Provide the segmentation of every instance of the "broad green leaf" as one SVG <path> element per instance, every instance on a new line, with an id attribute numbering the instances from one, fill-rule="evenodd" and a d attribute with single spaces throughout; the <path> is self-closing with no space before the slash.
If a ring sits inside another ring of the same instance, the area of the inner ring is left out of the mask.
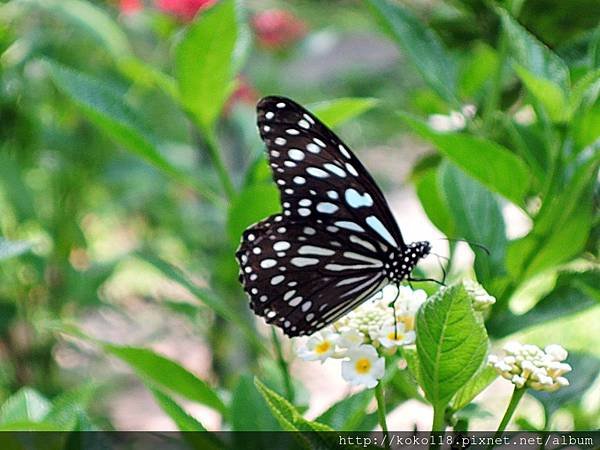
<path id="1" fill-rule="evenodd" d="M 423 173 L 415 182 L 417 195 L 428 217 L 435 226 L 447 236 L 454 236 L 456 233 L 453 218 L 440 188 L 441 187 L 438 181 L 439 175 L 439 168 L 433 168 Z"/>
<path id="2" fill-rule="evenodd" d="M 22 3 L 42 9 L 68 24 L 74 25 L 95 40 L 110 53 L 113 58 L 119 59 L 131 55 L 131 49 L 126 35 L 113 19 L 102 10 L 91 3 L 87 1 L 77 0 L 21 0 Z"/>
<path id="3" fill-rule="evenodd" d="M 224 319 L 236 324 L 244 334 L 248 340 L 259 352 L 268 353 L 254 330 L 249 327 L 247 322 L 216 295 L 211 289 L 198 286 L 193 280 L 178 268 L 159 258 L 154 255 L 146 253 L 138 253 L 139 257 L 153 266 L 169 279 L 177 283 L 189 291 L 194 297 L 207 306 Z"/>
<path id="4" fill-rule="evenodd" d="M 451 105 L 455 105 L 459 103 L 456 92 L 457 87 L 455 66 L 440 40 L 433 30 L 425 25 L 406 8 L 400 4 L 385 0 L 365 0 L 373 14 L 381 23 L 383 28 L 400 46 L 402 50 L 419 71 L 429 86 Z"/>
<path id="5" fill-rule="evenodd" d="M 458 411 L 465 407 L 480 393 L 485 389 L 496 379 L 498 375 L 494 368 L 488 366 L 486 361 L 484 360 L 483 364 L 473 377 L 456 393 L 451 403 L 451 409 L 454 411 Z"/>
<path id="6" fill-rule="evenodd" d="M 329 127 L 333 128 L 341 124 L 354 118 L 371 109 L 378 103 L 377 99 L 371 98 L 339 98 L 336 99 L 318 103 L 310 106 L 310 110 L 324 123 Z"/>
<path id="7" fill-rule="evenodd" d="M 196 431 L 201 432 L 206 431 L 206 428 L 196 419 L 190 415 L 176 402 L 169 396 L 161 390 L 150 385 L 147 387 L 152 393 L 156 401 L 161 408 L 173 421 L 181 432 Z"/>
<path id="8" fill-rule="evenodd" d="M 12 208 L 19 222 L 24 222 L 37 218 L 37 213 L 34 201 L 34 194 L 24 179 L 23 173 L 24 169 L 20 165 L 16 157 L 11 155 L 10 147 L 6 146 L 0 146 L 0 187 L 3 191 L 6 199 Z"/>
<path id="9" fill-rule="evenodd" d="M 590 67 L 593 69 L 600 69 L 600 24 L 594 31 L 592 37 L 590 41 L 588 52 L 588 56 Z"/>
<path id="10" fill-rule="evenodd" d="M 487 190 L 478 182 L 465 174 L 455 166 L 449 163 L 445 163 L 440 167 L 439 180 L 439 190 L 441 191 L 448 209 L 451 213 L 455 227 L 455 231 L 460 237 L 477 244 L 485 246 L 489 251 L 489 255 L 476 247 L 472 247 L 476 255 L 475 268 L 478 280 L 489 288 L 489 281 L 505 274 L 504 259 L 507 243 L 504 221 L 499 204 L 494 195 Z"/>
<path id="11" fill-rule="evenodd" d="M 58 88 L 75 102 L 92 122 L 125 148 L 179 181 L 193 187 L 206 197 L 215 200 L 217 197 L 213 190 L 196 179 L 191 177 L 176 167 L 160 153 L 158 141 L 141 121 L 139 116 L 123 99 L 121 93 L 103 81 L 52 62 L 48 61 L 51 76 Z"/>
<path id="12" fill-rule="evenodd" d="M 177 363 L 148 349 L 107 344 L 101 345 L 105 351 L 119 358 L 132 367 L 141 378 L 157 385 L 162 388 L 214 409 L 222 414 L 226 414 L 226 407 L 214 390 L 202 380 Z"/>
<path id="13" fill-rule="evenodd" d="M 419 360 L 417 352 L 417 348 L 413 346 L 404 347 L 402 353 L 407 362 L 408 369 L 410 373 L 415 380 L 419 385 L 419 386 L 423 387 L 423 380 L 421 376 L 421 372 Z"/>
<path id="14" fill-rule="evenodd" d="M 571 117 L 578 112 L 578 108 L 587 109 L 592 105 L 595 104 L 600 95 L 600 68 L 588 72 L 577 81 L 572 88 L 569 100 L 569 117 Z"/>
<path id="15" fill-rule="evenodd" d="M 119 68 L 123 74 L 130 78 L 134 82 L 145 87 L 157 87 L 174 100 L 180 101 L 178 88 L 175 79 L 161 71 L 154 66 L 134 57 L 130 57 L 119 62 Z"/>
<path id="16" fill-rule="evenodd" d="M 518 23 L 504 10 L 499 10 L 502 22 L 503 28 L 507 36 L 507 41 L 511 51 L 511 55 L 516 62 L 538 78 L 542 78 L 555 84 L 565 93 L 569 86 L 569 69 L 565 62 L 556 55 L 545 45 L 532 35 Z"/>
<path id="17" fill-rule="evenodd" d="M 0 408 L 0 424 L 9 424 L 21 422 L 41 422 L 51 409 L 51 403 L 37 391 L 31 388 L 24 387 L 12 395 L 4 402 Z"/>
<path id="18" fill-rule="evenodd" d="M 464 133 L 451 132 L 445 133 L 434 131 L 424 122 L 405 113 L 400 113 L 400 118 L 406 122 L 410 127 L 422 137 L 430 142 L 443 154 L 470 175 L 482 183 L 489 189 L 502 195 L 516 204 L 521 205 L 529 185 L 529 170 L 522 159 L 504 147 L 492 141 Z"/>
<path id="19" fill-rule="evenodd" d="M 560 274 L 553 290 L 542 298 L 528 311 L 521 315 L 515 315 L 509 312 L 492 318 L 488 325 L 490 332 L 497 337 L 503 337 L 532 326 L 567 317 L 593 307 L 600 305 L 600 271 L 594 270 L 583 272 L 569 272 Z"/>
<path id="20" fill-rule="evenodd" d="M 281 210 L 278 190 L 273 183 L 261 183 L 261 184 L 246 186 L 232 202 L 229 209 L 228 218 L 227 229 L 230 239 L 234 246 L 237 246 L 240 241 L 243 231 L 249 226 Z"/>
<path id="21" fill-rule="evenodd" d="M 462 283 L 439 291 L 428 299 L 418 312 L 416 325 L 417 335 L 416 343 L 422 386 L 427 398 L 435 408 L 443 408 L 450 400 L 471 378 L 478 370 L 487 354 L 488 342 L 485 327 L 476 317 L 471 304 L 471 299 L 465 290 Z"/>
<path id="22" fill-rule="evenodd" d="M 6 259 L 20 255 L 29 251 L 31 246 L 30 243 L 22 241 L 10 241 L 0 237 L 0 261 Z"/>
<path id="23" fill-rule="evenodd" d="M 176 49 L 176 76 L 180 92 L 180 96 L 187 109 L 191 112 L 202 129 L 206 132 L 212 129 L 226 101 L 231 93 L 233 85 L 236 43 L 238 34 L 235 1 L 231 0 L 223 0 L 207 11 L 197 16 L 194 23 L 190 25 L 184 37 Z"/>
<path id="24" fill-rule="evenodd" d="M 374 391 L 371 389 L 367 389 L 358 393 L 350 395 L 342 400 L 334 404 L 316 419 L 317 422 L 322 423 L 331 427 L 337 431 L 371 431 L 369 430 L 361 430 L 357 428 L 367 415 L 367 407 L 374 398 Z"/>
<path id="25" fill-rule="evenodd" d="M 563 122 L 569 119 L 569 108 L 566 93 L 559 85 L 552 81 L 535 75 L 525 68 L 515 63 L 515 70 L 521 80 L 527 89 L 533 96 L 544 108 L 551 120 L 555 122 Z"/>
<path id="26" fill-rule="evenodd" d="M 565 362 L 571 365 L 572 371 L 564 375 L 569 381 L 569 386 L 564 387 L 555 392 L 541 392 L 533 390 L 528 391 L 531 395 L 540 401 L 550 416 L 561 407 L 571 403 L 581 401 L 583 395 L 597 381 L 600 374 L 600 359 L 590 354 L 576 353 L 571 353 Z"/>

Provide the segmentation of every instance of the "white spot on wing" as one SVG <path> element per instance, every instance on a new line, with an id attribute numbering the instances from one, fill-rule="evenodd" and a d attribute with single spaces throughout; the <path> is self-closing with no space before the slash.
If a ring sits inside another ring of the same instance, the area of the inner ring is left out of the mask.
<path id="1" fill-rule="evenodd" d="M 319 259 L 315 258 L 297 257 L 291 259 L 291 264 L 297 267 L 304 267 L 310 265 L 318 264 L 319 263 Z"/>
<path id="2" fill-rule="evenodd" d="M 309 143 L 306 147 L 308 151 L 316 154 L 320 152 L 321 150 L 319 146 L 313 143 Z"/>
<path id="3" fill-rule="evenodd" d="M 327 214 L 332 214 L 336 212 L 339 208 L 338 206 L 332 203 L 326 202 L 322 202 L 317 205 L 317 211 Z"/>
<path id="4" fill-rule="evenodd" d="M 367 224 L 375 231 L 385 240 L 393 246 L 398 248 L 398 245 L 390 233 L 383 224 L 377 217 L 373 216 L 369 216 L 366 220 Z"/>
<path id="5" fill-rule="evenodd" d="M 365 207 L 369 207 L 373 205 L 373 201 L 371 196 L 367 192 L 361 195 L 356 189 L 350 188 L 345 191 L 345 199 L 348 204 L 353 208 Z"/>
<path id="6" fill-rule="evenodd" d="M 354 231 L 362 232 L 366 231 L 362 227 L 354 222 L 348 221 L 336 221 L 334 224 L 342 228 Z"/>
<path id="7" fill-rule="evenodd" d="M 335 251 L 326 248 L 309 245 L 305 245 L 301 247 L 300 247 L 298 251 L 298 253 L 303 255 L 310 254 L 315 255 L 330 256 L 336 253 L 335 252 Z"/>
<path id="8" fill-rule="evenodd" d="M 281 283 L 286 278 L 282 275 L 277 275 L 273 277 L 270 282 L 271 285 L 276 285 Z"/>
<path id="9" fill-rule="evenodd" d="M 347 150 L 344 146 L 340 144 L 338 147 L 340 151 L 346 158 L 350 159 L 351 157 L 351 156 Z"/>
<path id="10" fill-rule="evenodd" d="M 277 137 L 274 142 L 275 142 L 276 145 L 282 146 L 286 144 L 287 142 L 287 140 L 285 138 L 281 137 Z"/>
<path id="11" fill-rule="evenodd" d="M 330 175 L 329 174 L 323 170 L 315 167 L 310 167 L 306 169 L 306 172 L 311 175 L 320 178 L 326 178 Z"/>
<path id="12" fill-rule="evenodd" d="M 265 259 L 260 262 L 260 266 L 263 268 L 267 269 L 268 268 L 274 267 L 277 263 L 275 259 Z"/>
<path id="13" fill-rule="evenodd" d="M 294 160 L 299 161 L 303 160 L 305 158 L 305 154 L 300 150 L 296 149 L 290 149 L 288 152 L 289 157 Z"/>
<path id="14" fill-rule="evenodd" d="M 283 251 L 288 250 L 291 246 L 289 242 L 283 241 L 279 241 L 273 244 L 273 250 L 278 251 Z"/>
<path id="15" fill-rule="evenodd" d="M 344 176 L 345 178 L 346 174 L 344 170 L 340 168 L 336 165 L 331 163 L 327 163 L 323 165 L 326 169 L 335 174 L 343 178 Z"/>

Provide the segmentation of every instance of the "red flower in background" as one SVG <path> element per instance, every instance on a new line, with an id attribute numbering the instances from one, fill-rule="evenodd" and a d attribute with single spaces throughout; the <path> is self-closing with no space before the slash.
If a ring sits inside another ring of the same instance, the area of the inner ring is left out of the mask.
<path id="1" fill-rule="evenodd" d="M 156 0 L 155 4 L 157 8 L 167 13 L 175 16 L 185 21 L 191 21 L 200 10 L 207 9 L 215 4 L 219 0 Z"/>
<path id="2" fill-rule="evenodd" d="M 270 49 L 280 49 L 290 45 L 304 36 L 307 32 L 307 28 L 304 22 L 288 11 L 272 9 L 257 13 L 252 19 L 252 25 L 259 43 L 264 47 Z"/>
<path id="3" fill-rule="evenodd" d="M 249 105 L 253 107 L 259 99 L 259 94 L 246 78 L 242 75 L 238 75 L 236 88 L 227 101 L 223 109 L 223 115 L 228 116 L 236 104 L 240 103 Z"/>
<path id="4" fill-rule="evenodd" d="M 119 0 L 119 9 L 121 13 L 127 15 L 137 13 L 143 9 L 143 4 L 141 0 Z"/>

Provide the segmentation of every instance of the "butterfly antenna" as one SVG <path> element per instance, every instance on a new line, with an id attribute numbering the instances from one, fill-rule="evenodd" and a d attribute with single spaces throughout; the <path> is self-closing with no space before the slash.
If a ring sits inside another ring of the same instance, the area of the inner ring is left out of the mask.
<path id="1" fill-rule="evenodd" d="M 467 243 L 472 246 L 476 247 L 482 250 L 489 256 L 491 255 L 490 251 L 487 247 L 482 244 L 474 242 L 468 241 L 470 240 L 455 238 L 449 238 L 443 237 L 445 238 L 439 238 L 439 240 L 444 240 L 452 242 L 463 242 Z"/>
<path id="2" fill-rule="evenodd" d="M 437 260 L 441 270 L 443 274 L 442 285 L 445 285 L 446 275 L 447 277 L 447 272 L 444 266 L 441 261 L 443 259 L 449 262 L 451 260 L 447 257 L 436 253 L 430 253 L 438 258 L 437 259 Z"/>

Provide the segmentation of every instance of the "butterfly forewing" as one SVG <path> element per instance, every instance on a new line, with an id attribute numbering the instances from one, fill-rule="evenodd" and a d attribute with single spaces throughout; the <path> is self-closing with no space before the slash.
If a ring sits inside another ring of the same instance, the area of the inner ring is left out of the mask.
<path id="1" fill-rule="evenodd" d="M 342 222 L 342 226 L 365 229 L 379 234 L 383 246 L 401 247 L 405 245 L 395 220 L 382 193 L 370 175 L 358 159 L 344 143 L 312 114 L 291 100 L 279 97 L 266 97 L 259 102 L 257 109 L 259 131 L 268 148 L 269 160 L 273 173 L 274 180 L 280 190 L 284 217 L 300 220 L 317 220 Z"/>
<path id="2" fill-rule="evenodd" d="M 251 300 L 251 307 L 257 314 L 266 318 L 268 322 L 279 326 L 290 336 L 310 334 L 335 320 L 358 305 L 388 282 L 379 259 L 376 243 L 359 237 L 355 234 L 336 231 L 328 225 L 287 220 L 280 215 L 275 215 L 249 228 L 244 234 L 241 246 L 236 255 L 241 269 L 240 279 Z"/>

